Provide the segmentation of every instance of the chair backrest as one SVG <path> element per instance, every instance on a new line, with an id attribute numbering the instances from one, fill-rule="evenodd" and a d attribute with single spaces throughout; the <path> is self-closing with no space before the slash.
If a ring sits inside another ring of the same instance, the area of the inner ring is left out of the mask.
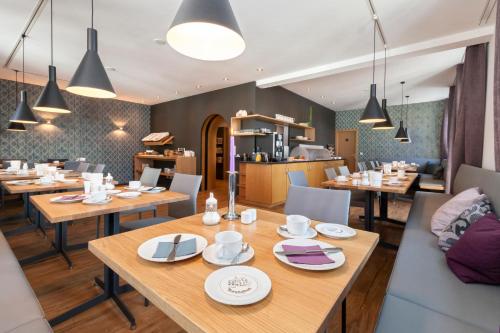
<path id="1" fill-rule="evenodd" d="M 350 172 L 347 166 L 341 166 L 338 168 L 341 175 L 345 176 L 349 176 L 350 174 Z"/>
<path id="2" fill-rule="evenodd" d="M 91 163 L 80 162 L 80 163 L 76 171 L 83 173 L 83 172 L 87 172 L 89 168 L 90 164 Z"/>
<path id="3" fill-rule="evenodd" d="M 309 185 L 306 177 L 304 171 L 300 170 L 298 171 L 292 171 L 288 172 L 288 178 L 290 182 L 291 185 L 296 186 L 301 186 L 308 187 Z"/>
<path id="4" fill-rule="evenodd" d="M 79 161 L 66 161 L 64 165 L 64 169 L 67 170 L 71 170 L 75 171 L 78 170 L 79 167 L 81 162 Z"/>
<path id="5" fill-rule="evenodd" d="M 368 169 L 371 170 L 375 170 L 376 166 L 375 162 L 373 161 L 369 161 L 368 164 Z"/>
<path id="6" fill-rule="evenodd" d="M 105 168 L 105 164 L 96 164 L 96 165 L 93 171 L 95 173 L 103 173 L 103 172 Z"/>
<path id="7" fill-rule="evenodd" d="M 334 168 L 327 168 L 324 170 L 328 180 L 334 180 L 337 176 L 337 174 Z"/>
<path id="8" fill-rule="evenodd" d="M 329 223 L 334 223 L 347 225 L 349 218 L 349 212 L 351 192 L 347 190 L 334 190 L 306 187 L 290 186 L 284 210 L 286 215 L 296 214 L 305 216 L 313 220 Z"/>
<path id="9" fill-rule="evenodd" d="M 374 162 L 376 167 L 378 167 L 382 164 L 378 161 L 376 161 Z"/>
<path id="10" fill-rule="evenodd" d="M 365 171 L 367 170 L 365 162 L 358 162 L 358 167 L 359 171 Z"/>
<path id="11" fill-rule="evenodd" d="M 190 195 L 190 199 L 186 201 L 177 202 L 169 204 L 169 208 L 168 215 L 172 217 L 179 218 L 194 215 L 196 214 L 197 198 L 201 183 L 203 177 L 199 175 L 191 175 L 187 174 L 175 173 L 169 190 L 175 192 L 183 193 Z"/>
<path id="12" fill-rule="evenodd" d="M 141 184 L 145 186 L 153 186 L 153 187 L 157 185 L 159 177 L 160 177 L 161 169 L 146 167 L 145 167 L 141 176 L 140 179 Z"/>

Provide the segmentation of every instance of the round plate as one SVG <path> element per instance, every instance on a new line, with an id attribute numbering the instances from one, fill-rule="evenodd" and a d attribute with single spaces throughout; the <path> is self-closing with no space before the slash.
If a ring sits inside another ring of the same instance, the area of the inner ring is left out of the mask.
<path id="1" fill-rule="evenodd" d="M 278 226 L 276 230 L 279 235 L 285 238 L 292 239 L 306 239 L 313 238 L 317 236 L 317 231 L 310 227 L 304 235 L 295 235 L 281 229 L 280 230 L 280 226 Z M 287 225 L 282 225 L 285 226 Z"/>
<path id="2" fill-rule="evenodd" d="M 217 257 L 216 252 L 216 244 L 211 244 L 203 250 L 202 257 L 208 262 L 215 265 L 220 266 L 236 265 L 244 263 L 252 259 L 255 254 L 254 250 L 250 245 L 246 252 L 239 255 L 238 261 L 236 263 L 232 263 L 233 259 L 224 259 Z"/>
<path id="3" fill-rule="evenodd" d="M 267 274 L 256 268 L 248 266 L 228 266 L 212 272 L 207 278 L 204 285 L 205 291 L 210 298 L 222 304 L 239 306 L 253 304 L 258 302 L 265 298 L 271 290 L 272 283 Z"/>
<path id="4" fill-rule="evenodd" d="M 354 237 L 356 234 L 356 230 L 345 225 L 328 223 L 320 223 L 315 226 L 315 229 L 321 234 L 327 237 L 331 238 L 340 239 L 344 239 Z"/>
<path id="5" fill-rule="evenodd" d="M 87 196 L 83 195 L 82 196 L 75 199 L 59 201 L 65 196 L 60 196 L 52 198 L 50 200 L 51 203 L 60 203 L 64 204 L 69 203 L 74 203 L 81 202 L 87 198 Z"/>
<path id="6" fill-rule="evenodd" d="M 395 183 L 393 183 L 386 181 L 387 182 L 383 182 L 383 185 L 387 186 L 400 187 L 404 186 L 405 185 L 401 182 Z"/>
<path id="7" fill-rule="evenodd" d="M 116 194 L 116 196 L 121 198 L 126 199 L 136 198 L 140 196 L 142 194 L 139 192 L 124 192 Z"/>
<path id="8" fill-rule="evenodd" d="M 131 191 L 138 191 L 144 188 L 144 186 L 142 186 L 138 188 L 132 188 L 128 186 L 125 186 L 124 189 Z"/>
<path id="9" fill-rule="evenodd" d="M 108 203 L 112 201 L 112 198 L 108 196 L 105 200 L 101 201 L 92 201 L 94 200 L 90 199 L 91 198 L 83 200 L 82 203 L 88 205 L 103 205 Z"/>
<path id="10" fill-rule="evenodd" d="M 156 251 L 159 242 L 173 242 L 174 238 L 177 234 L 166 234 L 168 235 L 159 236 L 148 240 L 141 244 L 138 249 L 138 255 L 142 258 L 149 261 L 156 262 L 167 262 L 167 258 L 153 258 L 153 256 Z M 176 256 L 174 262 L 184 260 L 195 256 L 201 253 L 206 247 L 208 243 L 204 237 L 194 234 L 182 233 L 180 241 L 182 242 L 191 238 L 196 238 L 196 252 L 192 254 L 184 256 Z"/>
<path id="11" fill-rule="evenodd" d="M 12 181 L 6 182 L 9 184 L 19 186 L 21 186 L 33 184 L 36 182 L 29 180 L 14 180 L 16 181 Z"/>
<path id="12" fill-rule="evenodd" d="M 319 265 L 299 264 L 291 263 L 285 255 L 277 255 L 275 251 L 283 251 L 283 244 L 287 245 L 304 246 L 314 246 L 318 245 L 322 248 L 334 247 L 333 245 L 321 241 L 310 239 L 289 239 L 278 242 L 273 248 L 273 252 L 276 258 L 282 262 L 290 266 L 306 270 L 319 271 L 330 270 L 335 269 L 342 266 L 345 262 L 345 258 L 344 253 L 340 252 L 334 253 L 325 253 L 326 256 L 336 262 L 332 263 Z"/>
<path id="13" fill-rule="evenodd" d="M 167 189 L 164 187 L 154 187 L 147 190 L 141 190 L 141 193 L 152 194 L 156 194 L 164 191 Z"/>
<path id="14" fill-rule="evenodd" d="M 106 190 L 106 193 L 109 195 L 115 195 L 122 192 L 121 190 Z"/>

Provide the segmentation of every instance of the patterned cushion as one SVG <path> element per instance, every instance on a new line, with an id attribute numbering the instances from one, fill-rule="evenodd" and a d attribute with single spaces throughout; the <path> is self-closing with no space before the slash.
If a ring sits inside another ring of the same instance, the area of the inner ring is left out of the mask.
<path id="1" fill-rule="evenodd" d="M 483 197 L 483 198 L 475 202 L 472 206 L 461 213 L 458 218 L 451 223 L 448 227 L 444 229 L 439 238 L 438 244 L 443 251 L 448 251 L 460 238 L 464 233 L 470 226 L 481 218 L 489 213 L 493 212 L 493 208 L 490 201 L 487 197 Z"/>

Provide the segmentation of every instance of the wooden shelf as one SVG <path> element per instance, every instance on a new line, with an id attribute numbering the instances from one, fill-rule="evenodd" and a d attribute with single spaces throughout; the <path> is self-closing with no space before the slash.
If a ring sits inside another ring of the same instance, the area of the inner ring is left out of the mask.
<path id="1" fill-rule="evenodd" d="M 276 124 L 281 125 L 297 128 L 307 129 L 311 129 L 314 127 L 306 126 L 294 123 L 290 123 L 274 118 L 267 116 L 256 114 L 253 115 L 249 115 L 245 117 L 233 117 L 230 119 L 240 120 L 238 121 L 244 120 L 248 120 L 252 119 L 256 120 L 260 120 Z"/>
<path id="2" fill-rule="evenodd" d="M 169 136 L 159 141 L 143 141 L 143 144 L 147 146 L 160 146 L 172 144 L 174 139 L 174 136 Z"/>
<path id="3" fill-rule="evenodd" d="M 161 160 L 166 161 L 176 161 L 179 156 L 173 155 L 175 156 L 166 156 L 162 155 L 144 154 L 138 154 L 134 156 L 139 159 Z"/>
<path id="4" fill-rule="evenodd" d="M 288 140 L 292 141 L 307 142 L 314 142 L 314 140 L 308 139 L 303 139 L 291 138 Z"/>
<path id="5" fill-rule="evenodd" d="M 262 133 L 233 133 L 233 136 L 247 137 L 250 136 L 265 136 L 268 134 Z"/>
<path id="6" fill-rule="evenodd" d="M 196 157 L 188 157 L 180 155 L 167 156 L 161 155 L 154 155 L 139 153 L 134 156 L 134 179 L 139 179 L 142 172 L 142 166 L 147 163 L 150 167 L 160 167 L 163 169 L 163 165 L 157 165 L 155 166 L 155 162 L 159 163 L 163 161 L 166 162 L 171 162 L 175 163 L 176 172 L 187 174 L 196 174 Z M 161 176 L 169 178 L 173 177 L 173 173 L 169 173 L 161 172 L 160 175 Z"/>

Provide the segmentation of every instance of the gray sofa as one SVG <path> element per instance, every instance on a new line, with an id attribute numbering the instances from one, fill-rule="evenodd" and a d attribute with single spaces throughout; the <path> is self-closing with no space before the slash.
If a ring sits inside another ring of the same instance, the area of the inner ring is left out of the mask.
<path id="1" fill-rule="evenodd" d="M 441 205 L 453 196 L 445 194 L 426 192 L 417 192 L 415 196 L 390 280 L 376 329 L 376 333 L 409 333 L 436 332 L 443 333 L 500 332 L 500 286 L 477 284 L 465 284 L 458 279 L 447 266 L 444 254 L 437 245 L 437 237 L 431 233 L 430 222 L 432 215 Z M 454 183 L 454 194 L 476 186 L 489 196 L 498 214 L 500 210 L 500 174 L 467 165 L 461 165 Z"/>
<path id="2" fill-rule="evenodd" d="M 26 333 L 53 332 L 45 317 L 42 309 L 14 254 L 8 244 L 3 234 L 0 231 L 0 328 L 0 332 L 5 333 Z"/>

